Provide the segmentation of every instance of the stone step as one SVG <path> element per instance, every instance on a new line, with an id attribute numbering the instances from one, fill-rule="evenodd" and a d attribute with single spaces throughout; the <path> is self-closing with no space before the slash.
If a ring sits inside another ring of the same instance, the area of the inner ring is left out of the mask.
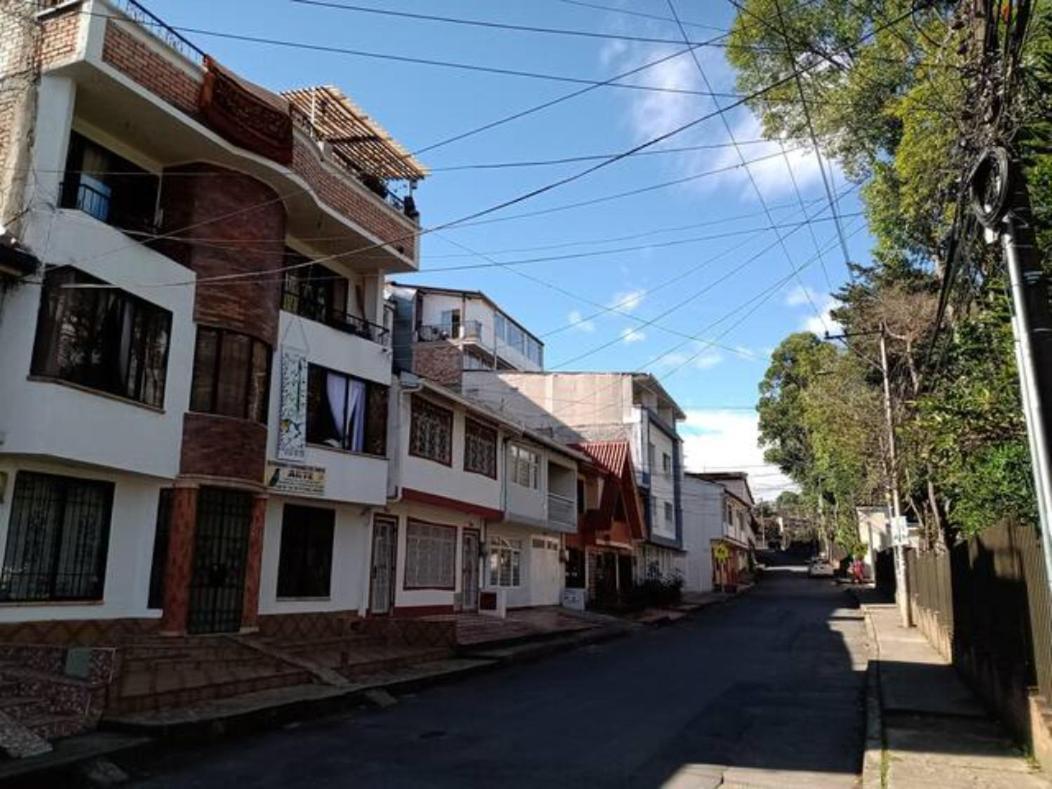
<path id="1" fill-rule="evenodd" d="M 144 712 L 170 707 L 184 707 L 198 702 L 234 696 L 291 685 L 312 683 L 315 677 L 309 672 L 301 669 L 289 668 L 284 670 L 252 675 L 232 673 L 224 677 L 186 677 L 184 683 L 167 682 L 160 687 L 150 684 L 127 689 L 133 692 L 124 692 L 107 708 L 110 715 L 125 713 Z"/>
<path id="2" fill-rule="evenodd" d="M 141 673 L 155 674 L 163 672 L 212 669 L 216 670 L 233 669 L 263 665 L 271 666 L 275 664 L 275 660 L 257 653 L 248 652 L 244 654 L 228 655 L 216 658 L 189 656 L 184 657 L 149 659 L 137 658 L 126 661 L 121 674 L 125 676 Z"/>
<path id="3" fill-rule="evenodd" d="M 45 738 L 40 736 L 25 724 L 0 711 L 0 752 L 10 758 L 18 759 L 42 755 L 50 752 L 52 747 Z"/>
<path id="4" fill-rule="evenodd" d="M 5 712 L 13 717 L 19 718 L 27 711 L 26 708 L 35 705 L 39 706 L 40 699 L 34 696 L 18 695 L 4 695 L 0 697 L 0 710 Z"/>

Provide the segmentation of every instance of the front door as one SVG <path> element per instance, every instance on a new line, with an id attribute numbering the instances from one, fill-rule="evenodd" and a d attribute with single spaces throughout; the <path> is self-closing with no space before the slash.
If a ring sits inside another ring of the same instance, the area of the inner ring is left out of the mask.
<path id="1" fill-rule="evenodd" d="M 390 613 L 394 603 L 394 592 L 397 561 L 397 519 L 388 517 L 375 516 L 373 527 L 372 552 L 370 578 L 370 614 L 383 615 Z"/>
<path id="2" fill-rule="evenodd" d="M 253 499 L 251 494 L 242 491 L 202 487 L 198 493 L 192 576 L 190 586 L 187 628 L 190 633 L 208 633 L 237 632 L 241 626 L 245 574 Z"/>
<path id="3" fill-rule="evenodd" d="M 464 529 L 463 533 L 462 546 L 462 609 L 466 611 L 477 611 L 479 601 L 479 535 L 477 531 Z"/>

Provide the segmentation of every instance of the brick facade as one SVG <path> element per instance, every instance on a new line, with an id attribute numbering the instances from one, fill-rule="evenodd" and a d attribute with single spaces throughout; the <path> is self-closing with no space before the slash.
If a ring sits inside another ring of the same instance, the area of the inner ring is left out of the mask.
<path id="1" fill-rule="evenodd" d="M 143 87 L 189 115 L 196 115 L 201 82 L 166 59 L 140 39 L 123 29 L 119 24 L 107 22 L 103 45 L 102 60 L 129 77 Z"/>
<path id="2" fill-rule="evenodd" d="M 267 426 L 251 421 L 209 414 L 189 412 L 184 415 L 181 457 L 181 473 L 186 475 L 237 479 L 262 485 L 264 475 Z"/>
<path id="3" fill-rule="evenodd" d="M 412 372 L 441 385 L 459 390 L 462 380 L 462 368 L 463 362 L 461 348 L 449 342 L 441 341 L 439 342 L 414 343 L 412 347 Z"/>
<path id="4" fill-rule="evenodd" d="M 415 241 L 413 235 L 419 227 L 350 178 L 334 174 L 323 165 L 318 153 L 308 141 L 297 135 L 294 144 L 294 152 L 291 170 L 304 179 L 320 200 L 342 215 L 382 240 L 392 242 L 392 247 L 410 259 L 415 259 Z M 102 60 L 124 74 L 177 109 L 201 121 L 197 103 L 203 80 L 194 77 L 116 23 L 108 22 L 104 39 Z"/>
<path id="5" fill-rule="evenodd" d="M 195 164 L 167 170 L 177 176 L 166 179 L 161 201 L 164 219 L 162 232 L 204 242 L 199 244 L 165 241 L 160 245 L 166 254 L 191 269 L 201 278 L 281 269 L 284 254 L 285 212 L 281 199 L 270 187 L 248 176 L 208 164 Z M 276 343 L 281 284 L 281 277 L 270 276 L 216 283 L 205 281 L 197 284 L 195 300 L 195 320 L 200 323 L 239 331 L 261 339 L 273 347 Z M 211 243 L 209 239 L 222 239 L 221 243 Z"/>

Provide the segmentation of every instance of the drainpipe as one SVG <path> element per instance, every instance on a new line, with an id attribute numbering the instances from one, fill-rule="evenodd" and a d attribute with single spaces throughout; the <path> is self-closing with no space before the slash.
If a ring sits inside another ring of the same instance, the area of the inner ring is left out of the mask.
<path id="1" fill-rule="evenodd" d="M 423 387 L 418 377 L 410 373 L 399 374 L 397 379 L 398 393 L 396 413 L 397 417 L 392 421 L 388 436 L 389 454 L 389 477 L 394 477 L 401 481 L 402 458 L 401 431 L 402 420 L 403 397 L 408 394 L 412 394 L 421 391 Z M 400 502 L 403 496 L 402 485 L 398 484 L 388 490 L 387 501 L 388 506 Z"/>

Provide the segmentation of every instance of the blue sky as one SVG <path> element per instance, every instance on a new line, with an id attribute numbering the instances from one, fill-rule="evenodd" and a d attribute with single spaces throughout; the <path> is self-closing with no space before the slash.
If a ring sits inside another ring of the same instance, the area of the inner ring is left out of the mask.
<path id="1" fill-rule="evenodd" d="M 760 494 L 773 495 L 785 481 L 760 464 L 753 407 L 770 349 L 792 330 L 822 328 L 830 291 L 847 277 L 816 163 L 806 152 L 747 142 L 739 150 L 748 159 L 766 157 L 749 168 L 777 224 L 799 223 L 802 214 L 786 160 L 809 211 L 824 220 L 795 231 L 780 245 L 744 170 L 733 147 L 633 157 L 488 218 L 496 219 L 557 207 L 545 214 L 444 230 L 424 237 L 420 283 L 482 289 L 546 342 L 546 365 L 552 369 L 647 369 L 658 375 L 689 416 L 684 432 L 689 469 L 747 467 Z M 170 24 L 339 47 L 602 80 L 678 50 L 674 45 L 555 36 L 447 25 L 309 6 L 285 0 L 147 0 L 147 6 Z M 538 167 L 448 171 L 440 168 L 470 164 L 535 160 L 620 152 L 714 109 L 711 97 L 604 87 L 492 130 L 421 154 L 420 159 L 435 171 L 416 192 L 424 227 L 443 224 L 584 169 L 593 161 Z M 508 114 L 572 92 L 584 86 L 236 42 L 189 32 L 187 36 L 226 65 L 273 90 L 325 83 L 338 85 L 412 152 Z M 359 0 L 360 6 L 674 40 L 677 25 L 551 0 L 445 0 L 400 0 L 396 3 Z M 705 91 L 703 79 L 688 53 L 628 78 L 637 83 Z M 467 253 L 453 241 L 500 261 L 631 247 L 630 251 L 515 266 L 525 277 L 501 267 L 439 272 L 442 267 L 492 263 Z M 683 20 L 726 29 L 735 9 L 722 0 L 678 0 L 676 8 Z M 866 260 L 870 241 L 858 213 L 857 190 L 839 202 L 852 259 Z M 729 130 L 715 117 L 654 148 L 727 144 Z M 715 92 L 735 92 L 733 76 L 720 48 L 701 48 L 698 59 Z M 725 115 L 738 142 L 760 138 L 755 119 L 744 108 Z M 669 17 L 667 0 L 601 0 L 603 4 Z M 565 206 L 685 177 L 686 182 L 583 207 Z M 687 27 L 695 40 L 718 35 L 715 30 Z M 833 174 L 838 192 L 852 188 L 838 172 Z M 599 311 L 612 303 L 625 315 Z M 719 168 L 723 173 L 689 178 Z"/>

